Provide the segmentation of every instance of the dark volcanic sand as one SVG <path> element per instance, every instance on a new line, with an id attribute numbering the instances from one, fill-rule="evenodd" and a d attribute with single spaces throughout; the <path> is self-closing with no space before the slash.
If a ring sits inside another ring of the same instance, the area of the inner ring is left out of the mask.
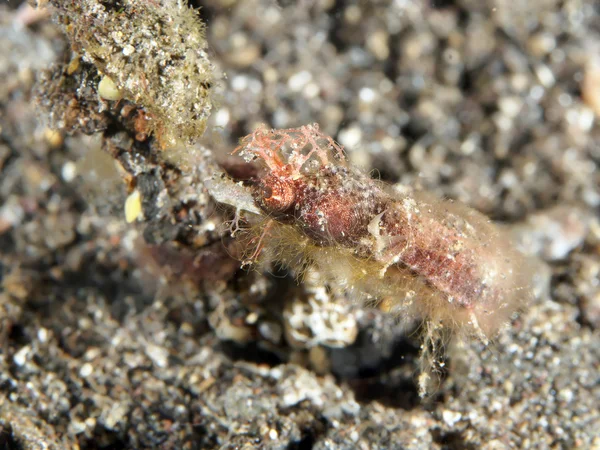
<path id="1" fill-rule="evenodd" d="M 152 142 L 130 139 L 131 121 L 114 102 L 97 101 L 97 74 L 85 63 L 76 75 L 79 103 L 71 117 L 73 134 L 51 132 L 47 124 L 65 118 L 64 97 L 35 88 L 41 71 L 56 62 L 68 63 L 72 55 L 61 31 L 49 18 L 29 18 L 16 2 L 0 5 L 0 447 L 5 449 L 82 448 L 315 449 L 600 449 L 600 222 L 600 9 L 594 0 L 498 0 L 333 2 L 326 0 L 290 2 L 220 0 L 201 5 L 215 72 L 227 74 L 218 81 L 218 107 L 201 145 L 172 155 L 167 165 Z M 417 398 L 418 340 L 410 325 L 328 294 L 314 279 L 298 287 L 290 275 L 237 271 L 236 246 L 220 227 L 230 212 L 214 206 L 201 184 L 237 140 L 262 122 L 279 129 L 315 122 L 345 146 L 352 162 L 378 171 L 382 179 L 420 187 L 462 201 L 512 227 L 525 249 L 546 261 L 536 302 L 487 348 L 475 341 L 449 350 L 439 385 L 425 401 Z M 127 225 L 122 207 L 134 184 L 142 195 L 143 220 Z M 128 173 L 129 192 L 112 158 Z"/>

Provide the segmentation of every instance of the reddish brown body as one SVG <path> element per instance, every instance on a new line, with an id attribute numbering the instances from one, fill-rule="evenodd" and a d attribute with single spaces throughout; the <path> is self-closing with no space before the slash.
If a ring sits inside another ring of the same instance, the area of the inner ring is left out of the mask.
<path id="1" fill-rule="evenodd" d="M 326 167 L 315 174 L 311 174 L 297 179 L 269 175 L 260 179 L 254 193 L 256 201 L 265 212 L 281 222 L 295 223 L 301 231 L 320 245 L 357 245 L 368 233 L 367 227 L 373 216 L 383 212 L 389 200 L 380 189 L 373 189 L 372 183 L 365 183 L 350 176 L 348 169 L 340 170 Z"/>
<path id="2" fill-rule="evenodd" d="M 401 194 L 347 164 L 340 147 L 330 138 L 320 133 L 315 125 L 289 130 L 269 130 L 261 128 L 243 140 L 240 149 L 247 160 L 258 158 L 264 163 L 264 171 L 255 179 L 254 201 L 271 221 L 259 242 L 267 247 L 269 239 L 279 250 L 272 255 L 292 267 L 313 266 L 347 290 L 366 292 L 372 297 L 393 296 L 397 311 L 402 314 L 416 314 L 437 324 L 443 324 L 454 329 L 468 328 L 480 336 L 493 334 L 528 297 L 529 280 L 522 255 L 513 249 L 505 235 L 484 216 L 463 205 L 438 200 L 421 193 Z M 260 255 L 262 247 L 253 255 Z"/>
<path id="3" fill-rule="evenodd" d="M 476 263 L 476 254 L 469 240 L 474 237 L 462 235 L 456 230 L 447 226 L 443 221 L 432 221 L 424 224 L 419 216 L 413 217 L 409 220 L 401 211 L 394 210 L 384 214 L 381 219 L 381 226 L 387 236 L 393 236 L 400 239 L 398 245 L 404 247 L 400 259 L 397 264 L 403 264 L 425 279 L 431 285 L 454 299 L 457 305 L 467 308 L 472 307 L 486 287 Z M 412 237 L 409 242 L 407 236 Z"/>
<path id="4" fill-rule="evenodd" d="M 389 245 L 381 252 L 381 257 L 396 258 L 394 265 L 407 267 L 431 285 L 456 300 L 457 305 L 467 308 L 473 305 L 486 287 L 478 272 L 473 251 L 459 232 L 440 223 L 423 223 L 418 216 L 408 218 L 405 209 L 394 207 L 404 199 L 394 198 L 373 181 L 349 170 L 332 170 L 326 167 L 314 174 L 294 180 L 271 176 L 261 179 L 255 193 L 256 202 L 279 222 L 294 224 L 305 235 L 319 245 L 338 245 L 354 248 L 358 257 L 371 258 L 376 254 L 364 241 L 369 237 L 369 225 L 375 217 L 381 214 L 379 228 Z M 279 198 L 284 200 L 285 207 L 274 208 L 273 192 L 278 192 Z"/>

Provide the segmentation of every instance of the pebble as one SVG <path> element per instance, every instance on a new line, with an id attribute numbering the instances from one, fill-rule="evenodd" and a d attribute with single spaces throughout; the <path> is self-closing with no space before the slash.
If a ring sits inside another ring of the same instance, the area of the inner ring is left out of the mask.
<path id="1" fill-rule="evenodd" d="M 98 93 L 100 97 L 106 100 L 112 101 L 116 101 L 120 100 L 123 96 L 121 92 L 111 78 L 107 76 L 103 76 L 99 83 L 98 88 Z"/>
<path id="2" fill-rule="evenodd" d="M 125 219 L 127 223 L 131 223 L 137 220 L 143 216 L 141 194 L 136 188 L 127 198 L 125 204 Z"/>

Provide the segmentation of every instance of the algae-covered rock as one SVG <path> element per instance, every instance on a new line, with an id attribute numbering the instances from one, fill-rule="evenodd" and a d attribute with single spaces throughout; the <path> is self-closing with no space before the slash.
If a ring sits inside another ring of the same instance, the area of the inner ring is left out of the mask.
<path id="1" fill-rule="evenodd" d="M 78 1 L 52 0 L 51 4 L 56 8 L 58 17 L 69 37 L 74 51 L 96 66 L 105 76 L 104 80 L 112 80 L 111 92 L 119 92 L 125 98 L 143 107 L 151 118 L 150 126 L 164 147 L 171 147 L 179 141 L 189 142 L 195 140 L 203 134 L 211 108 L 211 88 L 213 84 L 213 68 L 207 54 L 204 25 L 198 17 L 198 12 L 188 6 L 187 2 L 172 0 L 144 1 L 131 0 L 119 1 L 108 1 L 88 0 Z M 108 100 L 118 100 L 118 96 L 103 97 Z"/>

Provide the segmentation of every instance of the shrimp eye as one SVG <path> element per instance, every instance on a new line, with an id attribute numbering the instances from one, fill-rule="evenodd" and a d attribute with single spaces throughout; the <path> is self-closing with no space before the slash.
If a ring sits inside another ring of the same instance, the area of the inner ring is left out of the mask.
<path id="1" fill-rule="evenodd" d="M 295 192 L 295 187 L 291 181 L 270 175 L 268 175 L 261 180 L 255 193 L 255 197 L 262 208 L 268 213 L 279 212 L 283 212 L 289 209 L 295 202 L 296 195 Z"/>

